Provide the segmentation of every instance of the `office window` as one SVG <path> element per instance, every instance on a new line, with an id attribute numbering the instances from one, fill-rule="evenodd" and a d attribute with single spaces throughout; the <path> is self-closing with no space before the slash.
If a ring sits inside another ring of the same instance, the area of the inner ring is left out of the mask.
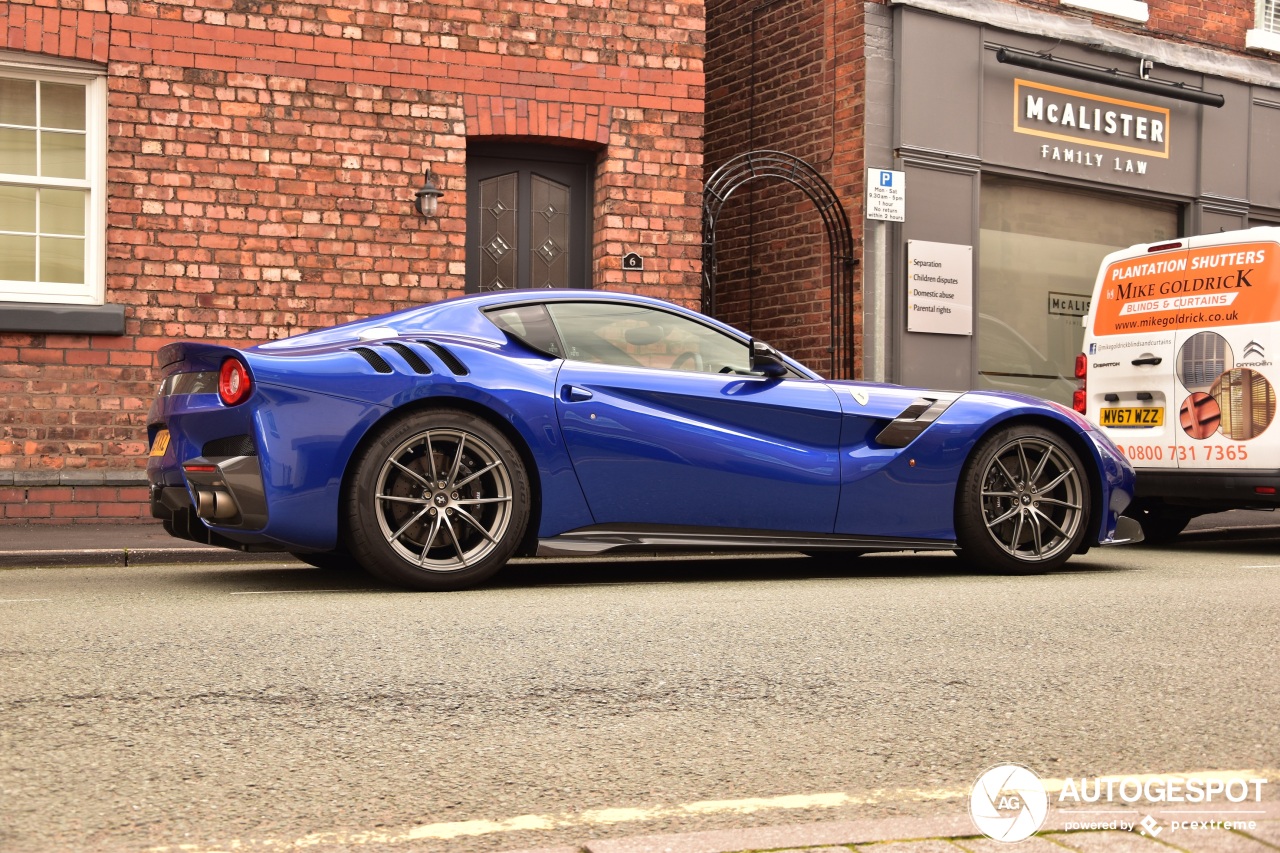
<path id="1" fill-rule="evenodd" d="M 1074 377 L 1074 362 L 1083 345 L 1082 317 L 1086 315 L 1102 258 L 1110 252 L 1130 245 L 1176 237 L 1179 231 L 1179 208 L 1168 203 L 988 177 L 982 183 L 977 304 L 978 388 L 1022 392 L 1069 404 L 1078 384 Z"/>
<path id="2" fill-rule="evenodd" d="M 105 218 L 105 79 L 98 75 L 0 62 L 0 302 L 99 305 L 103 302 L 103 265 Z"/>
<path id="3" fill-rule="evenodd" d="M 1060 0 L 1063 6 L 1091 11 L 1127 20 L 1143 23 L 1147 22 L 1149 15 L 1148 4 L 1142 0 Z"/>

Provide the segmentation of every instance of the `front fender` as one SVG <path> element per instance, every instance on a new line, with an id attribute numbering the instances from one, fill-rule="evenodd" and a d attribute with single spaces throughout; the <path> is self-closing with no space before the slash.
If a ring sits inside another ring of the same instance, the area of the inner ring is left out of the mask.
<path id="1" fill-rule="evenodd" d="M 958 485 L 966 465 L 978 443 L 994 430 L 1017 421 L 1037 423 L 1055 429 L 1067 439 L 1091 468 L 1090 479 L 1094 494 L 1091 516 L 1094 526 L 1087 541 L 1102 544 L 1114 537 L 1118 516 L 1131 498 L 1134 472 L 1119 451 L 1084 419 L 1043 400 L 995 392 L 969 392 L 958 397 L 932 424 L 873 473 L 843 488 L 836 531 L 840 533 L 915 537 L 955 541 L 955 509 Z M 845 448 L 846 453 L 858 453 L 858 449 Z"/>

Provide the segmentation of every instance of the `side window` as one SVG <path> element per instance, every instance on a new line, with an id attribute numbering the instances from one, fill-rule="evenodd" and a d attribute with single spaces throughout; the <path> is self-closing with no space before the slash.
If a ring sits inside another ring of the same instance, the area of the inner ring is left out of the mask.
<path id="1" fill-rule="evenodd" d="M 555 357 L 563 357 L 563 350 L 555 329 L 547 313 L 545 306 L 538 304 L 496 309 L 487 313 L 490 320 L 504 331 L 536 350 Z"/>
<path id="2" fill-rule="evenodd" d="M 750 363 L 747 344 L 719 331 L 678 315 L 641 306 L 600 303 L 579 303 L 565 302 L 546 305 L 565 348 L 565 358 L 579 361 L 680 371 L 714 373 L 746 372 Z"/>

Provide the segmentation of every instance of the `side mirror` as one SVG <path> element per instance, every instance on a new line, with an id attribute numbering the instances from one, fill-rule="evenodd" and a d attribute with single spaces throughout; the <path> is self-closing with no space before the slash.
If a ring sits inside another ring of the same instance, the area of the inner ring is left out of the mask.
<path id="1" fill-rule="evenodd" d="M 778 378 L 784 376 L 790 372 L 780 353 L 772 347 L 762 341 L 752 339 L 750 346 L 750 355 L 751 359 L 750 372 L 772 378 Z"/>

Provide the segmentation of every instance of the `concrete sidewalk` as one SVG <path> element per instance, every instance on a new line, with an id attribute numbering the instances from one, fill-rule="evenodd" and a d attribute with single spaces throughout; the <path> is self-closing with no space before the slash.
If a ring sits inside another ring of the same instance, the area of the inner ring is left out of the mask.
<path id="1" fill-rule="evenodd" d="M 1232 816 L 1206 811 L 1200 819 L 1254 822 L 1253 829 L 1235 830 L 1216 828 L 1176 829 L 1161 819 L 1153 837 L 1140 830 L 1066 830 L 1069 825 L 1099 820 L 1097 813 L 1081 813 L 1066 809 L 1052 810 L 1039 834 L 1015 844 L 998 842 L 979 834 L 966 814 L 945 818 L 894 818 L 860 821 L 840 821 L 663 835 L 638 836 L 586 841 L 573 845 L 505 851 L 509 853 L 765 853 L 980 853 L 1214 853 L 1276 853 L 1280 848 L 1280 803 L 1249 804 L 1250 809 L 1262 813 Z M 1133 811 L 1124 820 L 1138 822 L 1149 812 Z M 1178 821 L 1196 820 L 1194 815 L 1179 814 Z M 1153 805 L 1151 814 L 1159 816 L 1160 810 Z M 956 803 L 958 811 L 967 805 Z"/>

